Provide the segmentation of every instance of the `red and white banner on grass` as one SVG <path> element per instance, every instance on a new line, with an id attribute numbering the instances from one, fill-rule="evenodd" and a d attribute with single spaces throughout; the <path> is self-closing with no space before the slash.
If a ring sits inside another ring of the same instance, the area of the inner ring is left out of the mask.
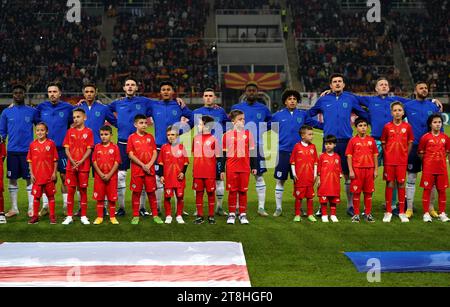
<path id="1" fill-rule="evenodd" d="M 168 286 L 195 287 L 199 286 L 224 287 L 250 287 L 250 282 L 243 250 L 241 243 L 227 242 L 74 242 L 72 243 L 6 243 L 0 244 L 0 286 Z"/>

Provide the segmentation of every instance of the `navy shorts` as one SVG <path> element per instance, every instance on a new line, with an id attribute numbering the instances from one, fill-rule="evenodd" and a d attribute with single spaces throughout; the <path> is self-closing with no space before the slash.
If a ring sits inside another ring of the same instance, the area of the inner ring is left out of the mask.
<path id="1" fill-rule="evenodd" d="M 27 153 L 17 152 L 8 152 L 7 155 L 7 178 L 15 180 L 21 178 L 25 179 L 29 179 L 31 178 L 29 170 L 29 165 L 27 161 Z"/>
<path id="2" fill-rule="evenodd" d="M 120 153 L 121 160 L 121 164 L 119 166 L 119 170 L 122 171 L 127 171 L 130 167 L 130 160 L 127 153 L 127 144 L 120 141 L 119 141 L 117 145 L 118 145 Z"/>
<path id="3" fill-rule="evenodd" d="M 68 161 L 67 156 L 65 152 L 65 148 L 63 147 L 57 147 L 58 156 L 58 160 L 57 171 L 60 173 L 64 174 L 66 173 L 67 161 Z"/>
<path id="4" fill-rule="evenodd" d="M 287 180 L 289 175 L 291 179 L 293 179 L 290 162 L 291 152 L 280 151 L 278 154 L 277 165 L 275 169 L 274 176 L 275 179 L 280 180 Z"/>
<path id="5" fill-rule="evenodd" d="M 407 171 L 411 173 L 417 173 L 421 172 L 422 168 L 422 160 L 419 158 L 418 153 L 418 146 L 417 144 L 413 144 L 411 151 L 408 157 L 408 164 Z"/>
<path id="6" fill-rule="evenodd" d="M 349 174 L 349 170 L 348 166 L 347 157 L 345 156 L 345 152 L 350 139 L 338 139 L 337 142 L 337 144 L 335 148 L 335 153 L 337 153 L 340 157 L 341 161 L 341 165 L 343 173 L 343 174 L 348 176 Z M 323 152 L 325 152 L 325 147 L 323 142 Z"/>

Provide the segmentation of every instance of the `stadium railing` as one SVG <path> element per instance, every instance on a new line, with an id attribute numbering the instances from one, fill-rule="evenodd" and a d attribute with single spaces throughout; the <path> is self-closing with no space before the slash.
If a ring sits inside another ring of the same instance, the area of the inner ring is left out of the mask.
<path id="1" fill-rule="evenodd" d="M 244 9 L 246 10 L 238 9 L 220 9 L 216 10 L 216 15 L 280 15 L 281 10 L 267 9 L 256 9 L 258 10 L 252 9 Z"/>

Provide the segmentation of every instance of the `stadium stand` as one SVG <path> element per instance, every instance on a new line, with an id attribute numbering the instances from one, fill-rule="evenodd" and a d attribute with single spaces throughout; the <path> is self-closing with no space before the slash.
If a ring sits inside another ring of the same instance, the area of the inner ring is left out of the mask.
<path id="1" fill-rule="evenodd" d="M 29 1 L 2 1 L 2 9 L 0 35 L 0 50 L 1 92 L 8 92 L 13 84 L 20 82 L 25 84 L 30 92 L 46 92 L 46 84 L 50 81 L 61 81 L 64 85 L 64 91 L 80 91 L 83 84 L 94 80 L 99 52 L 99 46 L 100 32 L 95 28 L 101 24 L 101 16 L 95 17 L 82 14 L 83 22 L 79 24 L 66 22 L 65 17 L 66 8 L 65 2 L 50 0 L 39 1 L 33 0 Z"/>
<path id="2" fill-rule="evenodd" d="M 211 48 L 210 43 L 202 40 L 206 21 L 209 11 L 209 4 L 205 1 L 187 1 L 183 2 L 172 0 L 161 2 L 155 2 L 152 13 L 142 13 L 138 15 L 128 12 L 119 13 L 117 24 L 114 30 L 113 46 L 114 54 L 110 69 L 111 73 L 106 82 L 107 91 L 121 91 L 122 86 L 121 82 L 124 76 L 132 75 L 145 85 L 144 92 L 159 92 L 158 86 L 161 81 L 169 79 L 175 82 L 178 87 L 178 92 L 196 93 L 207 87 L 217 88 L 217 54 Z"/>

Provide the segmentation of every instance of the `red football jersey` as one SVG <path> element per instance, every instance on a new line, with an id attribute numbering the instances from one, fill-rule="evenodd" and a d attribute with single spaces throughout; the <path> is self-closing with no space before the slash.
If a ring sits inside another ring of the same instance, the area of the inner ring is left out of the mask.
<path id="1" fill-rule="evenodd" d="M 211 134 L 199 134 L 194 137 L 192 149 L 193 155 L 193 178 L 207 178 L 216 179 L 216 158 L 218 155 L 218 143 L 216 138 Z"/>
<path id="2" fill-rule="evenodd" d="M 339 154 L 335 153 L 330 155 L 325 152 L 320 155 L 318 165 L 318 175 L 320 175 L 320 185 L 318 189 L 318 196 L 335 196 L 339 197 L 341 185 L 340 184 L 340 176 L 342 172 L 341 164 L 341 160 Z"/>
<path id="3" fill-rule="evenodd" d="M 54 165 L 55 161 L 58 161 L 58 155 L 55 143 L 51 139 L 47 139 L 42 143 L 35 139 L 30 145 L 29 151 L 27 155 L 27 161 L 31 163 L 31 168 L 34 175 L 36 179 L 36 185 L 42 185 L 51 182 L 51 178 L 54 171 Z"/>
<path id="4" fill-rule="evenodd" d="M 165 188 L 185 188 L 185 178 L 181 181 L 177 178 L 179 174 L 183 171 L 185 165 L 188 165 L 189 163 L 186 150 L 182 144 L 178 144 L 174 146 L 170 144 L 164 144 L 161 148 L 158 158 L 158 164 L 163 166 L 164 170 Z"/>
<path id="5" fill-rule="evenodd" d="M 363 138 L 358 136 L 354 136 L 349 142 L 346 149 L 345 156 L 352 156 L 353 168 L 366 168 L 375 167 L 374 155 L 379 153 L 375 141 L 371 136 L 367 136 Z"/>
<path id="6" fill-rule="evenodd" d="M 397 125 L 392 122 L 385 124 L 382 132 L 381 141 L 385 146 L 385 150 L 383 154 L 384 165 L 408 165 L 408 145 L 414 141 L 414 137 L 412 129 L 409 123 L 403 122 L 399 125 Z"/>
<path id="7" fill-rule="evenodd" d="M 290 163 L 291 165 L 295 165 L 295 171 L 298 179 L 295 183 L 295 187 L 306 187 L 314 185 L 314 165 L 318 165 L 318 158 L 316 148 L 314 144 L 310 144 L 306 146 L 300 142 L 295 145 L 293 150 L 291 154 Z"/>
<path id="8" fill-rule="evenodd" d="M 89 148 L 94 149 L 94 139 L 92 130 L 86 127 L 80 130 L 74 128 L 70 128 L 67 132 L 63 144 L 64 147 L 68 148 L 73 160 L 77 161 L 81 160 L 81 159 Z M 83 164 L 78 167 L 77 171 L 89 172 L 90 166 L 90 158 L 87 158 L 83 163 Z M 70 159 L 68 159 L 67 164 L 66 170 L 71 172 L 72 168 Z"/>
<path id="9" fill-rule="evenodd" d="M 154 153 L 157 149 L 154 137 L 151 134 L 147 133 L 141 136 L 136 133 L 134 133 L 129 136 L 127 144 L 127 155 L 131 152 L 133 153 L 135 157 L 139 159 L 142 163 L 147 164 L 151 161 Z M 138 165 L 131 161 L 131 176 L 145 176 L 146 174 L 142 168 Z M 153 165 L 150 172 L 153 176 L 155 174 L 154 167 Z"/>
<path id="10" fill-rule="evenodd" d="M 97 167 L 98 166 L 102 173 L 107 174 L 110 172 L 113 167 L 116 161 L 119 165 L 121 162 L 120 152 L 117 145 L 111 142 L 106 146 L 102 144 L 98 144 L 95 146 L 92 158 L 92 161 L 97 163 Z M 96 178 L 98 175 L 96 172 L 95 174 Z"/>
<path id="11" fill-rule="evenodd" d="M 430 174 L 447 174 L 447 167 L 446 156 L 450 151 L 450 138 L 446 134 L 442 133 L 436 136 L 431 133 L 426 133 L 421 139 L 419 143 L 418 152 L 419 154 L 423 154 L 423 173 Z"/>
<path id="12" fill-rule="evenodd" d="M 6 147 L 5 143 L 1 143 L 0 146 L 0 158 L 2 158 L 6 157 Z"/>
<path id="13" fill-rule="evenodd" d="M 226 151 L 227 158 L 226 161 L 226 172 L 244 172 L 249 173 L 251 172 L 250 163 L 250 151 L 255 150 L 255 144 L 253 136 L 251 132 L 247 130 L 240 131 L 234 130 L 230 130 L 223 135 L 222 147 L 223 151 Z"/>

